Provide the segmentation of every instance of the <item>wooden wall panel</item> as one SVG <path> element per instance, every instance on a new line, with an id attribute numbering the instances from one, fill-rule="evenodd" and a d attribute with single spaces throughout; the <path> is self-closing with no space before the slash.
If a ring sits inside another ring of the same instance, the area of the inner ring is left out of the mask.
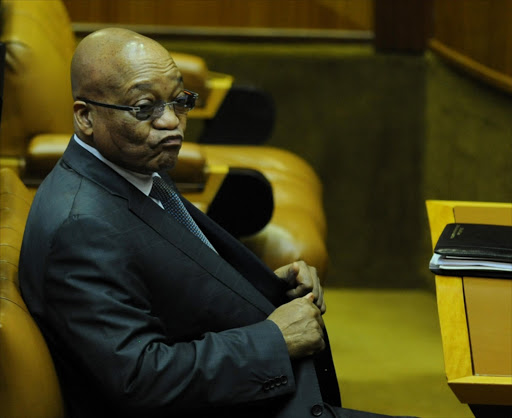
<path id="1" fill-rule="evenodd" d="M 512 92 L 512 26 L 510 22 L 512 18 L 512 0 L 472 0 L 456 1 L 434 0 L 433 13 L 433 35 L 430 44 L 431 48 L 439 54 L 470 73 L 508 92 Z"/>
<path id="2" fill-rule="evenodd" d="M 432 0 L 375 0 L 375 45 L 378 50 L 385 51 L 410 52 L 423 53 L 427 46 L 427 42 L 430 34 L 432 15 Z"/>
<path id="3" fill-rule="evenodd" d="M 72 22 L 157 25 L 214 27 L 275 28 L 330 29 L 349 30 L 371 30 L 373 25 L 373 0 L 107 0 L 63 0 L 69 12 Z"/>

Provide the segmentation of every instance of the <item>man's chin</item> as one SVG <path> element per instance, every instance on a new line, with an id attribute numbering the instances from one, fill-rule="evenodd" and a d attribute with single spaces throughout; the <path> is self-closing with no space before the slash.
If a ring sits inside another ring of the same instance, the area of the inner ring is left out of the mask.
<path id="1" fill-rule="evenodd" d="M 173 169 L 176 165 L 178 161 L 177 154 L 173 157 L 168 156 L 168 158 L 163 158 L 159 161 L 155 165 L 154 167 L 147 167 L 150 168 L 150 173 L 162 171 L 167 171 Z"/>

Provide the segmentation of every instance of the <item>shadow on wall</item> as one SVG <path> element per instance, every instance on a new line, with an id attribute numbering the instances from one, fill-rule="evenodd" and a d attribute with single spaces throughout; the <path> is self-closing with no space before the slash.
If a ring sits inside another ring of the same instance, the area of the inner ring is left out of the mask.
<path id="1" fill-rule="evenodd" d="M 424 56 L 377 54 L 368 46 L 334 45 L 287 45 L 245 44 L 189 41 L 164 43 L 170 50 L 191 52 L 203 56 L 211 69 L 232 74 L 238 83 L 251 83 L 271 93 L 275 101 L 277 114 L 274 132 L 267 144 L 287 149 L 305 158 L 317 171 L 324 184 L 324 201 L 328 225 L 328 246 L 331 260 L 327 280 L 328 286 L 392 288 L 434 288 L 433 277 L 428 269 L 431 247 L 424 200 L 431 199 L 510 201 L 512 197 L 511 135 L 509 116 L 512 112 L 512 100 L 447 67 L 429 54 Z M 188 139 L 193 140 L 195 129 L 192 123 Z"/>

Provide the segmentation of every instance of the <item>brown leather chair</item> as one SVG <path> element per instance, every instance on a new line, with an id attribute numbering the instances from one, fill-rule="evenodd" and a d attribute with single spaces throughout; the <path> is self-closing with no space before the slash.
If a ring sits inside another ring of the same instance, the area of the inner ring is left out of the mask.
<path id="1" fill-rule="evenodd" d="M 37 326 L 30 315 L 19 291 L 18 280 L 18 264 L 21 245 L 25 225 L 33 195 L 12 170 L 5 168 L 0 170 L 0 416 L 7 418 L 59 418 L 64 416 L 64 406 L 58 381 L 53 362 L 45 342 Z"/>
<path id="2" fill-rule="evenodd" d="M 260 231 L 250 236 L 239 237 L 243 243 L 265 261 L 273 269 L 295 260 L 302 259 L 316 267 L 321 278 L 325 278 L 328 260 L 325 242 L 327 226 L 323 206 L 322 185 L 317 175 L 308 163 L 298 156 L 286 150 L 265 146 L 202 145 L 201 149 L 207 161 L 213 166 L 242 167 L 253 169 L 262 172 L 273 187 L 274 211 L 268 224 Z"/>
<path id="3" fill-rule="evenodd" d="M 13 168 L 27 184 L 35 187 L 55 164 L 65 148 L 73 130 L 71 109 L 72 105 L 69 76 L 69 66 L 76 42 L 65 7 L 60 1 L 22 1 L 4 0 L 4 27 L 0 39 L 7 46 L 3 116 L 0 128 L 0 166 Z M 322 186 L 316 174 L 303 159 L 287 151 L 261 146 L 204 145 L 185 143 L 180 154 L 180 161 L 171 174 L 186 197 L 207 214 L 215 201 L 215 207 L 240 208 L 231 218 L 243 218 L 250 208 L 260 203 L 255 195 L 252 201 L 240 202 L 239 193 L 220 193 L 235 168 L 261 173 L 268 181 L 273 193 L 273 212 L 268 213 L 269 222 L 259 232 L 249 227 L 239 238 L 273 269 L 299 259 L 317 267 L 321 278 L 325 277 L 327 262 L 325 215 L 322 206 Z M 200 93 L 206 100 L 190 113 L 190 117 L 213 117 L 232 81 L 232 77 L 209 71 L 202 59 L 189 55 L 172 53 L 183 74 L 187 87 Z M 264 213 L 255 209 L 253 213 Z M 224 202 L 219 202 L 222 195 Z"/>

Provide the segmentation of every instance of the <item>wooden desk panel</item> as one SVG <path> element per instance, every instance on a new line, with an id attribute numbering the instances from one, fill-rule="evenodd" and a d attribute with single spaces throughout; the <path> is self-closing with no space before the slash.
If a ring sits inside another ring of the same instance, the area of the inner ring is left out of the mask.
<path id="1" fill-rule="evenodd" d="M 507 280 L 472 278 L 464 278 L 463 283 L 473 365 L 475 375 L 491 375 L 512 376 L 512 280 Z M 456 222 L 470 223 L 512 225 L 512 207 L 488 207 L 454 206 L 454 215 Z"/>
<path id="2" fill-rule="evenodd" d="M 512 280 L 464 278 L 460 277 L 436 276 L 436 292 L 445 363 L 445 369 L 449 385 L 460 401 L 464 403 L 490 405 L 512 405 Z M 434 247 L 445 225 L 452 222 L 512 225 L 512 204 L 506 203 L 464 202 L 454 201 L 427 201 L 427 208 L 433 247 Z"/>
<path id="3" fill-rule="evenodd" d="M 508 280 L 477 278 L 464 278 L 464 291 L 474 372 L 475 375 L 512 376 L 512 280 Z"/>

